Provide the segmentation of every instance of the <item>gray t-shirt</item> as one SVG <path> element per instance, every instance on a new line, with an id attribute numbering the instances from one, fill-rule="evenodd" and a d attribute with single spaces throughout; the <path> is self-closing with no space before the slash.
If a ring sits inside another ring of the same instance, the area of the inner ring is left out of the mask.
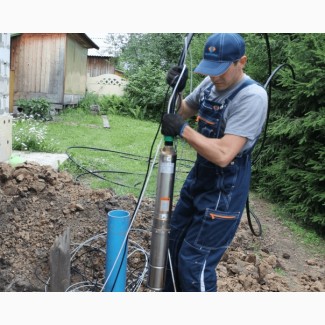
<path id="1" fill-rule="evenodd" d="M 261 132 L 266 119 L 268 102 L 266 90 L 263 87 L 253 84 L 241 89 L 229 104 L 224 113 L 222 124 L 222 128 L 225 134 L 231 134 L 246 137 L 248 140 L 241 152 L 250 148 L 253 146 Z M 185 98 L 186 103 L 192 108 L 197 111 L 199 110 L 200 101 L 203 100 L 204 90 L 212 84 L 210 78 L 207 76 L 195 90 Z M 244 73 L 244 77 L 236 84 L 230 88 L 224 91 L 219 91 L 213 86 L 208 99 L 216 102 L 223 103 L 225 99 L 229 97 L 246 79 L 251 78 Z"/>

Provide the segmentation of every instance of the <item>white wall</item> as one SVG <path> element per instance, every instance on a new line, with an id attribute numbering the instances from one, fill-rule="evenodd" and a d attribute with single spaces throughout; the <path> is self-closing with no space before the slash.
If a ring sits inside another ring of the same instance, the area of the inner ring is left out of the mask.
<path id="1" fill-rule="evenodd" d="M 10 33 L 0 33 L 0 162 L 3 162 L 9 159 L 12 153 L 12 117 L 9 113 L 9 89 L 10 67 Z"/>
<path id="2" fill-rule="evenodd" d="M 10 33 L 0 33 L 0 115 L 5 113 L 9 113 L 9 88 L 10 66 Z"/>

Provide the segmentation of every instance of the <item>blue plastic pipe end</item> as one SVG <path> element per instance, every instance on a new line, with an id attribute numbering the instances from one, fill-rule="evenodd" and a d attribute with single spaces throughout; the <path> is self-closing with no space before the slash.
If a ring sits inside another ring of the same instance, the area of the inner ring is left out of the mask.
<path id="1" fill-rule="evenodd" d="M 127 237 L 127 232 L 129 227 L 130 215 L 128 211 L 120 210 L 113 210 L 107 213 L 107 227 L 106 250 L 105 286 L 103 291 L 108 292 L 125 292 L 127 267 L 127 252 L 128 248 Z"/>

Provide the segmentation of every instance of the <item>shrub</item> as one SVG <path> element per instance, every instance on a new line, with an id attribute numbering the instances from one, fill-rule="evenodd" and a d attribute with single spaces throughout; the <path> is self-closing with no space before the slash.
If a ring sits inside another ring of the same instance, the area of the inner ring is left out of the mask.
<path id="1" fill-rule="evenodd" d="M 51 104 L 44 98 L 35 98 L 33 99 L 21 99 L 17 100 L 16 104 L 18 107 L 18 111 L 22 112 L 25 115 L 34 119 L 47 120 L 53 119 L 50 113 Z"/>
<path id="2" fill-rule="evenodd" d="M 147 111 L 145 107 L 141 107 L 133 103 L 133 101 L 124 96 L 110 95 L 100 95 L 93 93 L 88 93 L 80 102 L 78 106 L 80 108 L 87 113 L 90 109 L 91 105 L 99 105 L 101 114 L 106 114 L 121 115 L 131 117 L 137 119 L 143 119 L 147 118 L 146 113 Z"/>
<path id="3" fill-rule="evenodd" d="M 92 93 L 88 93 L 79 101 L 78 106 L 78 108 L 80 108 L 85 111 L 88 112 L 90 109 L 91 105 L 98 105 L 100 100 L 99 95 L 91 92 Z"/>

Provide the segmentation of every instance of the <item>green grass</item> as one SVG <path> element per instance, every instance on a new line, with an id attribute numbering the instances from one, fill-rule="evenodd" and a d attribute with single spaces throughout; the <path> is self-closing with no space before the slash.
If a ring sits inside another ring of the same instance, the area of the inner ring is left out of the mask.
<path id="1" fill-rule="evenodd" d="M 279 267 L 275 267 L 274 272 L 275 270 L 275 273 L 281 276 L 285 276 L 286 274 L 285 270 Z"/>
<path id="2" fill-rule="evenodd" d="M 87 113 L 80 109 L 69 109 L 55 117 L 53 121 L 47 122 L 47 137 L 56 139 L 55 144 L 59 153 L 67 153 L 72 157 L 60 166 L 60 170 L 66 170 L 82 182 L 93 188 L 110 188 L 120 195 L 131 193 L 138 196 L 146 179 L 149 163 L 149 157 L 154 158 L 157 150 L 163 146 L 163 137 L 159 131 L 157 138 L 158 123 L 133 119 L 116 115 L 108 115 L 110 128 L 104 128 L 101 116 Z M 191 164 L 181 160 L 186 159 L 193 160 L 194 152 L 188 145 L 178 140 L 177 145 L 177 154 L 179 158 L 174 189 L 176 196 Z M 158 156 L 155 166 L 149 179 L 146 196 L 154 196 L 156 189 Z"/>
<path id="3" fill-rule="evenodd" d="M 317 234 L 315 230 L 307 228 L 306 225 L 301 225 L 295 220 L 289 217 L 285 214 L 281 208 L 275 208 L 278 213 L 279 217 L 283 223 L 285 225 L 293 232 L 298 240 L 313 252 L 325 256 L 325 240 Z"/>
<path id="4" fill-rule="evenodd" d="M 266 205 L 271 209 L 273 216 L 281 221 L 281 223 L 287 227 L 289 231 L 293 233 L 297 241 L 304 245 L 311 253 L 320 255 L 325 257 L 325 239 L 314 230 L 316 229 L 309 228 L 305 225 L 300 223 L 286 212 L 285 208 L 275 203 L 270 203 Z M 250 198 L 253 199 L 261 196 L 258 193 L 251 191 L 250 194 Z"/>

